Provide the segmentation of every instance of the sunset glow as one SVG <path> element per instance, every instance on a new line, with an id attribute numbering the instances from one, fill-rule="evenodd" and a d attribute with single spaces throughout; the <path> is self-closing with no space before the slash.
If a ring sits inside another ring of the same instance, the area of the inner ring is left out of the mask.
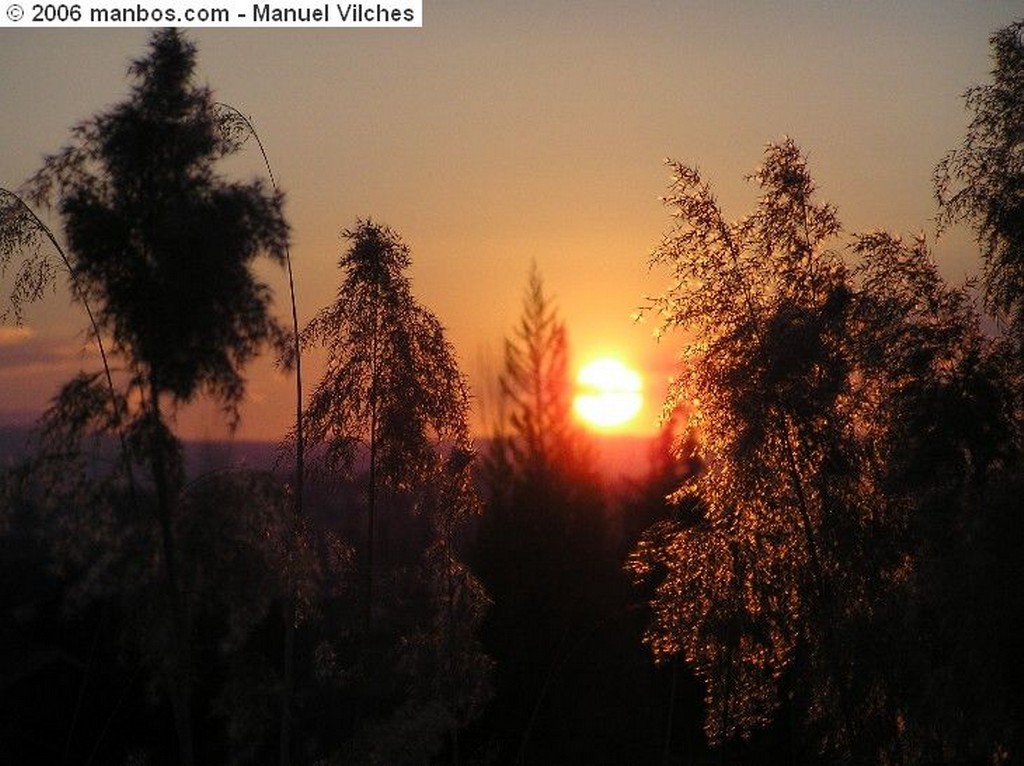
<path id="1" fill-rule="evenodd" d="M 0 478 L 0 688 L 0 765 L 46 762 L 194 766 L 227 760 L 256 764 L 504 762 L 543 763 L 1010 763 L 1024 760 L 1017 626 L 1024 619 L 1021 496 L 1024 487 L 1021 349 L 1024 344 L 1024 3 L 915 0 L 894 3 L 534 2 L 400 0 L 26 3 L 6 0 L 0 18 Z"/>
<path id="2" fill-rule="evenodd" d="M 642 381 L 639 374 L 616 358 L 601 358 L 583 366 L 577 378 L 577 393 L 574 400 L 574 411 L 590 427 L 598 429 L 609 429 L 623 426 L 635 418 L 642 406 Z"/>

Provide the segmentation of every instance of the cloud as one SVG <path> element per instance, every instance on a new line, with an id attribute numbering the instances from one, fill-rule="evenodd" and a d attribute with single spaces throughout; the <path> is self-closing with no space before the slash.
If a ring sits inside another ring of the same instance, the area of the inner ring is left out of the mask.
<path id="1" fill-rule="evenodd" d="M 87 337 L 70 338 L 66 335 L 54 335 L 43 329 L 19 328 L 0 326 L 0 408 L 0 423 L 28 422 L 43 411 L 64 384 L 80 371 L 98 372 L 101 368 L 95 346 Z"/>
<path id="2" fill-rule="evenodd" d="M 0 377 L 7 378 L 36 375 L 48 370 L 64 376 L 85 364 L 89 366 L 98 355 L 92 342 L 49 336 L 45 333 L 39 333 L 28 327 L 0 326 Z"/>
<path id="3" fill-rule="evenodd" d="M 7 347 L 20 345 L 28 342 L 36 333 L 32 328 L 25 326 L 18 326 L 0 325 L 0 347 Z"/>

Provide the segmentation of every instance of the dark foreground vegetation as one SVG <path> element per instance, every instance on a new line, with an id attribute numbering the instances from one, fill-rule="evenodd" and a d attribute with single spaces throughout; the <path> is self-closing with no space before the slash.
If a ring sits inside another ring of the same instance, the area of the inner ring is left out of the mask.
<path id="1" fill-rule="evenodd" d="M 571 419 L 567 332 L 535 269 L 529 275 L 520 322 L 506 341 L 493 435 L 474 443 L 468 430 L 469 390 L 439 318 L 416 301 L 406 274 L 412 254 L 395 230 L 365 219 L 343 232 L 338 297 L 305 327 L 280 325 L 252 266 L 262 257 L 291 268 L 281 194 L 272 182 L 228 182 L 215 167 L 255 137 L 251 122 L 191 82 L 196 50 L 179 32 L 162 30 L 132 69 L 135 87 L 125 102 L 85 121 L 19 192 L 1 191 L 0 250 L 9 319 L 65 279 L 102 354 L 102 369 L 84 371 L 56 393 L 21 460 L 4 466 L 0 493 L 0 762 L 81 764 L 768 763 L 998 764 L 1021 760 L 1021 672 L 1015 628 L 1024 609 L 1021 438 L 1024 344 L 1024 22 L 995 33 L 992 81 L 968 91 L 969 133 L 935 170 L 939 221 L 973 227 L 982 256 L 979 284 L 950 285 L 940 276 L 925 239 L 843 231 L 836 208 L 818 199 L 805 159 L 792 140 L 769 145 L 752 177 L 762 196 L 752 214 L 730 223 L 701 174 L 676 162 L 666 202 L 674 223 L 652 256 L 673 286 L 645 309 L 686 342 L 648 476 L 614 487 L 597 471 L 592 446 Z M 187 471 L 172 413 L 199 395 L 214 397 L 235 420 L 245 391 L 244 365 L 261 353 L 275 353 L 296 378 L 297 421 L 280 446 L 276 470 Z M 311 347 L 326 354 L 326 370 L 310 391 L 303 390 L 301 361 Z M 55 235 L 34 211 L 53 209 L 63 228 Z"/>

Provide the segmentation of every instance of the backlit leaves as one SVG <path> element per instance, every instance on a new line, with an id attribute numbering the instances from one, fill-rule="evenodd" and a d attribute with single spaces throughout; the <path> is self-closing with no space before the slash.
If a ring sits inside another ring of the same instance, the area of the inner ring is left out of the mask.
<path id="1" fill-rule="evenodd" d="M 817 743 L 838 757 L 849 757 L 858 742 L 870 742 L 859 756 L 876 757 L 880 740 L 859 738 L 857 732 L 891 718 L 900 695 L 878 662 L 887 640 L 865 638 L 907 585 L 907 528 L 913 500 L 903 482 L 915 463 L 905 449 L 913 434 L 934 434 L 953 472 L 984 460 L 969 428 L 955 436 L 938 430 L 945 417 L 933 404 L 939 396 L 950 402 L 961 381 L 988 356 L 966 288 L 949 288 L 940 277 L 923 238 L 909 243 L 880 231 L 854 237 L 849 249 L 857 267 L 848 268 L 839 250 L 841 229 L 834 207 L 817 201 L 804 158 L 791 140 L 767 147 L 763 165 L 750 177 L 762 190 L 755 212 L 737 222 L 727 222 L 708 185 L 693 168 L 670 162 L 675 177 L 666 200 L 675 224 L 651 258 L 671 270 L 673 286 L 649 306 L 661 316 L 663 328 L 685 331 L 681 375 L 671 386 L 665 412 L 684 406 L 699 437 L 702 472 L 677 491 L 674 499 L 698 504 L 700 517 L 665 521 L 646 533 L 630 560 L 635 575 L 655 583 L 654 620 L 646 640 L 660 660 L 681 653 L 705 685 L 708 710 L 705 730 L 713 744 L 769 723 L 782 700 L 783 682 L 793 672 L 808 719 L 824 725 Z M 957 406 L 977 409 L 977 398 L 965 395 Z"/>
<path id="2" fill-rule="evenodd" d="M 965 105 L 972 118 L 962 144 L 948 153 L 935 169 L 934 180 L 936 198 L 940 206 L 940 227 L 963 221 L 973 228 L 984 259 L 984 285 L 989 309 L 1007 317 L 1019 335 L 1024 329 L 1024 21 L 1018 21 L 997 31 L 990 39 L 993 64 L 990 83 L 970 88 L 965 95 Z"/>
<path id="3" fill-rule="evenodd" d="M 428 474 L 434 462 L 438 443 L 466 442 L 467 434 L 468 389 L 439 319 L 413 299 L 409 279 L 404 273 L 410 262 L 409 249 L 391 229 L 371 221 L 360 221 L 355 228 L 342 233 L 351 245 L 338 261 L 345 274 L 336 302 L 319 312 L 301 333 L 304 346 L 324 346 L 328 354 L 324 375 L 312 394 L 305 415 L 310 445 L 324 445 L 326 467 L 351 472 L 360 448 L 375 438 L 376 457 L 384 480 L 396 488 L 409 488 Z"/>

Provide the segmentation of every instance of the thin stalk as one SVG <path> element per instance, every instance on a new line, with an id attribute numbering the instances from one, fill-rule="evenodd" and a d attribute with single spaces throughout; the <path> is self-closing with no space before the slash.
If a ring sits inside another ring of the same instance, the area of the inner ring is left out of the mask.
<path id="1" fill-rule="evenodd" d="M 294 515 L 292 530 L 292 549 L 297 537 L 297 526 L 304 513 L 303 507 L 304 489 L 304 459 L 303 400 L 301 346 L 297 313 L 297 303 L 292 262 L 289 245 L 285 243 L 285 255 L 293 330 L 293 346 L 296 384 L 295 393 L 296 452 L 295 471 Z M 294 585 L 283 607 L 283 616 L 285 624 L 284 671 L 281 706 L 281 721 L 279 745 L 279 766 L 290 766 L 292 715 L 291 704 L 294 693 L 294 664 L 296 620 L 296 599 Z M 260 137 L 250 119 L 230 104 L 219 102 L 216 105 L 229 110 L 241 120 L 255 140 L 262 156 L 273 189 L 278 192 L 278 185 L 267 153 Z"/>
<path id="2" fill-rule="evenodd" d="M 81 302 L 87 315 L 100 356 L 115 418 L 118 425 L 118 435 L 120 442 L 122 458 L 129 481 L 129 486 L 133 507 L 137 509 L 136 492 L 133 471 L 126 440 L 121 425 L 122 413 L 112 378 L 112 373 L 107 353 L 97 321 L 87 298 L 75 278 L 74 270 L 64 249 L 49 228 L 19 195 L 6 189 L 0 188 L 0 195 L 7 195 L 18 203 L 27 215 L 31 218 L 38 230 L 46 236 L 59 256 L 67 272 L 71 289 L 76 298 Z"/>
<path id="3" fill-rule="evenodd" d="M 98 324 L 89 301 L 76 280 L 73 268 L 65 251 L 51 230 L 21 196 L 9 190 L 0 188 L 0 196 L 7 196 L 14 200 L 29 217 L 37 229 L 45 235 L 59 256 L 66 270 L 72 292 L 81 303 L 87 315 L 101 360 L 117 429 L 121 457 L 128 481 L 129 495 L 132 509 L 138 514 L 138 499 L 133 469 L 127 441 L 123 429 L 123 412 L 113 383 L 111 366 Z M 78 698 L 67 739 L 63 760 L 66 762 L 79 718 L 86 688 L 93 663 L 93 657 L 99 632 L 97 627 L 97 633 L 90 651 L 90 660 L 79 687 Z"/>
<path id="4" fill-rule="evenodd" d="M 367 567 L 365 575 L 365 627 L 367 646 L 372 627 L 374 579 L 374 563 L 375 523 L 377 491 L 377 439 L 379 398 L 378 377 L 380 373 L 379 350 L 380 315 L 379 286 L 374 284 L 374 325 L 371 340 L 371 374 L 369 398 L 370 402 L 369 455 L 367 498 L 368 502 L 367 531 Z"/>
<path id="5" fill-rule="evenodd" d="M 157 501 L 157 511 L 160 525 L 165 577 L 171 607 L 174 678 L 170 680 L 172 706 L 179 746 L 179 759 L 182 766 L 194 766 L 194 745 L 191 715 L 191 679 L 189 631 L 187 609 L 184 603 L 178 567 L 177 553 L 174 542 L 171 497 L 163 451 L 159 446 L 152 450 L 150 459 Z M 162 422 L 158 389 L 151 380 L 149 409 L 155 425 Z"/>
<path id="6" fill-rule="evenodd" d="M 368 640 L 372 625 L 374 570 L 374 551 L 376 496 L 376 467 L 377 459 L 376 455 L 377 407 L 374 383 L 371 393 L 371 419 L 369 441 L 369 468 L 367 493 L 368 501 L 367 530 L 367 567 L 365 575 L 365 632 Z"/>

